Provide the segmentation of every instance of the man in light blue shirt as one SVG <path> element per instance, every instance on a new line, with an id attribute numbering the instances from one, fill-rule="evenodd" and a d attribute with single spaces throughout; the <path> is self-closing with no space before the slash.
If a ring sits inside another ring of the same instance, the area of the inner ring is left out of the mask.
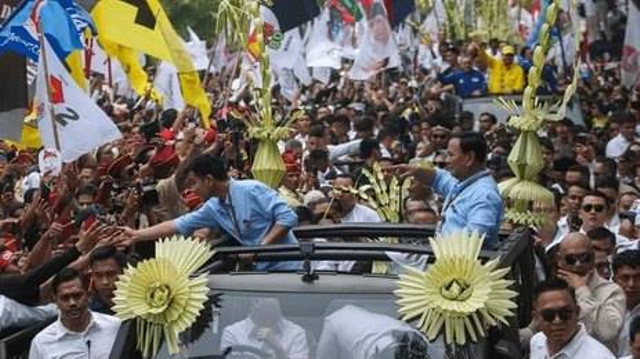
<path id="1" fill-rule="evenodd" d="M 441 222 L 438 233 L 442 235 L 448 235 L 462 231 L 470 232 L 475 231 L 486 236 L 484 246 L 489 249 L 494 248 L 497 243 L 499 230 L 504 212 L 503 202 L 495 182 L 487 170 L 485 165 L 487 154 L 486 140 L 479 134 L 472 131 L 451 136 L 447 148 L 447 166 L 448 170 L 434 169 L 405 165 L 398 166 L 399 170 L 413 176 L 421 184 L 432 187 L 434 191 L 444 198 L 443 206 L 441 214 Z"/>
<path id="2" fill-rule="evenodd" d="M 297 223 L 297 216 L 276 191 L 257 181 L 249 180 L 235 181 L 228 179 L 226 166 L 220 157 L 204 154 L 193 159 L 187 169 L 193 189 L 205 202 L 200 209 L 182 216 L 174 220 L 164 222 L 150 228 L 139 230 L 125 228 L 121 243 L 127 245 L 140 241 L 153 240 L 179 233 L 187 236 L 199 228 L 219 227 L 244 246 L 257 246 L 275 244 L 287 244 L 298 243 L 291 230 Z M 258 263 L 257 270 L 297 270 L 299 262 L 274 262 L 272 263 Z"/>

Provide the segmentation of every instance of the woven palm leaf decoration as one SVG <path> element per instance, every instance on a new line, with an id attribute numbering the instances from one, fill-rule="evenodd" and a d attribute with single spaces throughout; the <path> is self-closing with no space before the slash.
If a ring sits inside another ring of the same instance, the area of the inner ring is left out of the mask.
<path id="1" fill-rule="evenodd" d="M 196 277 L 191 276 L 214 255 L 208 244 L 188 238 L 175 237 L 156 242 L 156 257 L 127 268 L 116 284 L 113 310 L 118 318 L 125 320 L 134 319 L 136 323 L 138 341 L 137 346 L 145 358 L 156 356 L 162 339 L 166 340 L 169 354 L 179 353 L 179 334 L 192 326 L 203 309 L 208 297 L 208 279 L 206 273 Z"/>
<path id="2" fill-rule="evenodd" d="M 514 315 L 512 310 L 518 307 L 513 300 L 518 294 L 508 288 L 513 282 L 504 278 L 510 268 L 498 269 L 498 258 L 483 264 L 478 258 L 484 238 L 475 233 L 462 232 L 430 241 L 436 260 L 424 272 L 407 266 L 405 273 L 400 275 L 398 282 L 398 288 L 394 293 L 399 298 L 397 302 L 402 320 L 409 321 L 417 320 L 417 327 L 426 334 L 429 340 L 433 340 L 440 335 L 444 336 L 445 344 L 463 346 L 469 339 L 474 342 L 485 336 L 488 328 L 502 323 L 508 325 L 506 318 Z"/>
<path id="3" fill-rule="evenodd" d="M 572 81 L 565 91 L 562 99 L 554 103 L 544 103 L 537 98 L 536 92 L 542 82 L 542 74 L 546 57 L 550 47 L 550 40 L 551 32 L 555 24 L 559 8 L 558 2 L 555 0 L 547 7 L 546 22 L 541 26 L 538 45 L 534 48 L 533 59 L 533 65 L 528 73 L 528 84 L 524 91 L 521 110 L 513 100 L 509 101 L 502 98 L 497 100 L 498 105 L 507 111 L 511 116 L 508 125 L 519 132 L 519 136 L 515 145 L 508 157 L 508 162 L 516 177 L 499 183 L 500 191 L 506 202 L 507 208 L 505 219 L 516 225 L 540 225 L 544 222 L 545 218 L 541 213 L 537 213 L 533 208 L 542 208 L 553 205 L 554 198 L 551 192 L 536 182 L 538 174 L 544 167 L 541 147 L 537 137 L 537 133 L 547 121 L 558 121 L 564 118 L 567 106 L 577 87 L 579 62 L 578 55 L 574 66 L 574 72 Z M 574 21 L 574 30 L 578 35 L 577 21 Z M 579 36 L 576 36 L 576 49 L 579 44 Z"/>
<path id="4" fill-rule="evenodd" d="M 385 222 L 398 223 L 402 220 L 404 203 L 408 196 L 408 190 L 411 184 L 412 178 L 406 178 L 401 180 L 396 176 L 391 176 L 388 184 L 380 164 L 376 162 L 373 166 L 371 170 L 364 168 L 362 171 L 362 176 L 367 178 L 369 184 L 362 185 L 358 188 L 338 188 L 338 190 L 347 191 L 353 194 L 377 212 L 378 216 Z M 374 261 L 373 266 L 373 273 L 380 274 L 388 272 L 389 267 L 387 262 Z M 386 243 L 397 243 L 397 238 L 380 238 L 379 241 Z"/>
<path id="5" fill-rule="evenodd" d="M 221 0 L 218 8 L 216 28 L 217 33 L 226 33 L 229 46 L 245 49 L 259 64 L 261 83 L 252 83 L 254 97 L 256 101 L 256 109 L 249 115 L 239 116 L 240 120 L 246 125 L 249 137 L 258 140 L 258 146 L 251 170 L 253 177 L 273 188 L 277 188 L 286 172 L 286 168 L 278 149 L 277 143 L 282 140 L 288 139 L 291 132 L 291 125 L 304 113 L 300 111 L 293 111 L 285 116 L 279 117 L 272 107 L 271 80 L 272 75 L 269 56 L 266 50 L 264 24 L 260 12 L 260 5 L 271 6 L 271 0 Z"/>

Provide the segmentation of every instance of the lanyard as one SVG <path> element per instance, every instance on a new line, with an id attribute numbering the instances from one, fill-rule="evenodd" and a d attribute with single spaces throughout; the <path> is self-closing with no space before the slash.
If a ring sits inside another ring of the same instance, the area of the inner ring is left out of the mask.
<path id="1" fill-rule="evenodd" d="M 468 188 L 474 183 L 483 178 L 489 176 L 489 172 L 485 170 L 475 175 L 464 182 L 463 182 L 461 187 L 457 189 L 454 195 L 449 194 L 445 200 L 441 213 L 444 219 L 445 214 L 448 209 L 459 196 Z"/>
<path id="2" fill-rule="evenodd" d="M 229 203 L 230 209 L 225 206 L 223 206 L 227 212 L 229 212 L 231 218 L 235 228 L 237 237 L 237 240 L 241 242 L 242 240 L 242 232 L 241 232 L 239 224 L 237 220 L 235 211 L 232 200 L 231 191 L 231 182 L 229 182 L 229 184 L 227 192 L 227 199 Z"/>

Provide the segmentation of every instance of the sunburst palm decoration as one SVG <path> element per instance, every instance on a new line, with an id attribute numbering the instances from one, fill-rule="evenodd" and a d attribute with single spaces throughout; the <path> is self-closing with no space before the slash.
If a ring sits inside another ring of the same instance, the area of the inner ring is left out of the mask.
<path id="1" fill-rule="evenodd" d="M 536 96 L 536 92 L 542 82 L 542 75 L 546 57 L 550 47 L 550 40 L 551 32 L 556 23 L 559 7 L 557 0 L 553 0 L 546 10 L 546 22 L 541 26 L 538 45 L 534 48 L 533 59 L 533 65 L 528 73 L 528 84 L 523 94 L 522 111 L 513 100 L 509 101 L 501 98 L 496 103 L 510 114 L 509 126 L 520 132 L 519 137 L 508 158 L 509 165 L 516 177 L 500 183 L 499 188 L 507 206 L 505 219 L 517 225 L 541 225 L 545 219 L 544 215 L 536 212 L 534 208 L 543 208 L 553 205 L 554 198 L 551 192 L 536 182 L 537 176 L 544 166 L 541 148 L 536 133 L 544 126 L 547 121 L 558 121 L 564 118 L 568 104 L 577 88 L 578 80 L 579 56 L 574 64 L 572 81 L 565 91 L 562 99 L 552 104 L 544 103 Z M 578 49 L 579 41 L 577 23 L 574 18 L 575 45 Z"/>
<path id="2" fill-rule="evenodd" d="M 484 337 L 488 327 L 494 326 L 501 322 L 508 325 L 506 318 L 514 315 L 512 309 L 517 307 L 513 300 L 517 293 L 508 288 L 513 282 L 502 278 L 508 273 L 509 268 L 498 269 L 498 258 L 483 264 L 477 259 L 485 237 L 480 237 L 477 233 L 461 234 L 430 240 L 436 260 L 426 271 L 421 271 L 408 266 L 406 273 L 401 275 L 395 293 L 398 297 L 399 313 L 404 321 L 418 320 L 417 327 L 426 334 L 431 341 L 443 333 L 447 344 L 464 345 L 468 340 L 477 341 L 479 337 Z"/>
<path id="3" fill-rule="evenodd" d="M 188 238 L 175 237 L 156 242 L 156 258 L 141 262 L 135 267 L 129 266 L 117 282 L 113 309 L 121 320 L 136 319 L 138 347 L 145 357 L 155 357 L 163 336 L 167 343 L 169 354 L 178 353 L 178 335 L 193 324 L 207 301 L 208 281 L 206 274 L 191 279 L 192 274 L 215 254 L 207 244 Z"/>

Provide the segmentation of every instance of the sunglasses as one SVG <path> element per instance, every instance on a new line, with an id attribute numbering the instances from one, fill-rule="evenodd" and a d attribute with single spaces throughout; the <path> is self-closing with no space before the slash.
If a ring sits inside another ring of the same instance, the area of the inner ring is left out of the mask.
<path id="1" fill-rule="evenodd" d="M 605 207 L 604 205 L 600 204 L 585 204 L 587 205 L 583 205 L 582 208 L 584 212 L 591 212 L 592 210 L 596 212 L 596 213 L 600 213 L 604 211 Z"/>
<path id="2" fill-rule="evenodd" d="M 448 136 L 444 134 L 440 135 L 442 134 L 433 134 L 430 136 L 434 139 L 446 139 Z"/>
<path id="3" fill-rule="evenodd" d="M 567 307 L 563 308 L 557 309 L 550 309 L 540 310 L 540 314 L 543 320 L 550 323 L 554 321 L 558 317 L 560 321 L 565 322 L 572 318 L 574 314 L 574 310 Z"/>
<path id="4" fill-rule="evenodd" d="M 593 261 L 594 257 L 592 253 L 588 252 L 583 252 L 585 253 L 569 254 L 564 257 L 564 259 L 565 263 L 570 266 L 575 266 L 579 264 L 585 264 L 590 263 Z"/>

